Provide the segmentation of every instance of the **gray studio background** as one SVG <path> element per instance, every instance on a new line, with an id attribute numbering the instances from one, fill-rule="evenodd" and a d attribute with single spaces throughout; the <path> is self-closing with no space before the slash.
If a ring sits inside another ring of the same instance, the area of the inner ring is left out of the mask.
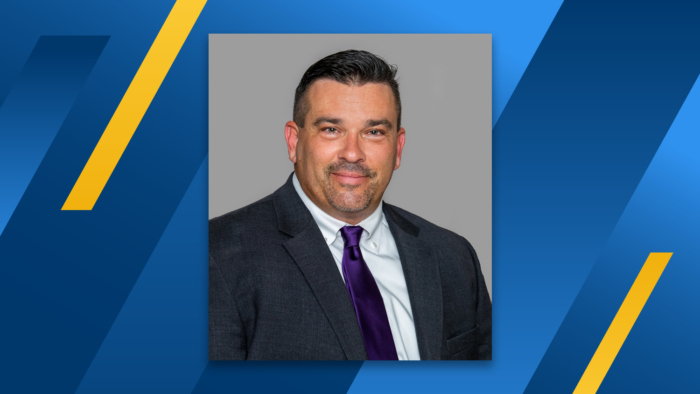
<path id="1" fill-rule="evenodd" d="M 322 57 L 346 49 L 367 50 L 398 66 L 399 83 L 403 108 L 402 125 L 406 131 L 406 141 L 400 170 L 395 171 L 383 200 L 400 207 L 465 237 L 472 243 L 479 257 L 490 294 L 492 276 L 491 59 L 491 35 L 374 34 L 364 35 L 326 35 L 300 34 L 272 35 L 218 34 L 209 36 L 209 218 L 216 217 L 259 200 L 283 185 L 294 167 L 288 158 L 284 136 L 284 124 L 291 119 L 295 88 L 306 69 Z"/>

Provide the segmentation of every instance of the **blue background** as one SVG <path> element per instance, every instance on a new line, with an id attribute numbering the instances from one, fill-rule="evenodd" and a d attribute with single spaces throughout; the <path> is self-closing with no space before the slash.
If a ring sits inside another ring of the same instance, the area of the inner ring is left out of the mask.
<path id="1" fill-rule="evenodd" d="M 175 1 L 3 2 L 0 6 L 0 314 L 0 392 L 229 392 L 234 391 L 328 393 L 458 391 L 462 392 L 553 393 L 572 392 L 650 251 L 674 254 L 598 392 L 699 392 L 696 380 L 699 320 L 697 310 L 699 276 L 700 196 L 700 86 L 694 86 L 700 71 L 700 6 L 688 1 L 479 1 L 241 2 L 209 0 L 92 211 L 60 211 L 62 206 Z M 493 362 L 381 362 L 207 362 L 207 45 L 209 33 L 493 33 L 493 224 Z"/>

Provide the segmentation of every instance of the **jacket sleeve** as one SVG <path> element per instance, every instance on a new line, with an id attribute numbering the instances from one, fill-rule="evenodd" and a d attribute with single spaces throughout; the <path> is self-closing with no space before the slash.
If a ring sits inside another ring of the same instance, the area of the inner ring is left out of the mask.
<path id="1" fill-rule="evenodd" d="M 209 360 L 245 360 L 247 355 L 246 336 L 240 315 L 231 293 L 221 271 L 210 254 L 209 259 Z"/>
<path id="2" fill-rule="evenodd" d="M 468 246 L 474 262 L 477 282 L 476 298 L 477 302 L 476 318 L 478 326 L 477 341 L 478 339 L 478 360 L 492 360 L 492 305 L 482 272 L 479 260 L 475 251 L 469 242 L 467 241 Z"/>

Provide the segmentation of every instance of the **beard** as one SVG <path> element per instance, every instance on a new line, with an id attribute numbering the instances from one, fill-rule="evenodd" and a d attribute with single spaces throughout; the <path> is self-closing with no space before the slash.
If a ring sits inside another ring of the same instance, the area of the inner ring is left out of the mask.
<path id="1" fill-rule="evenodd" d="M 338 163 L 333 163 L 324 168 L 324 178 L 321 184 L 322 190 L 326 199 L 333 208 L 343 212 L 358 212 L 363 210 L 369 206 L 378 189 L 378 181 L 377 173 L 359 163 L 340 162 Z M 364 191 L 358 192 L 353 191 L 363 185 L 340 184 L 341 191 L 334 188 L 331 179 L 331 173 L 340 171 L 349 172 L 368 177 L 370 182 Z"/>

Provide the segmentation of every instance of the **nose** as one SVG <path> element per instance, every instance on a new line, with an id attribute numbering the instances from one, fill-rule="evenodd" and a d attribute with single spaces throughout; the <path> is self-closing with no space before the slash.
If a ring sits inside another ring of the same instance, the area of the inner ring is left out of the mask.
<path id="1" fill-rule="evenodd" d="M 365 160 L 365 155 L 360 145 L 360 140 L 359 133 L 348 133 L 344 139 L 343 143 L 343 147 L 339 153 L 339 158 L 347 161 L 348 162 L 359 162 Z"/>

